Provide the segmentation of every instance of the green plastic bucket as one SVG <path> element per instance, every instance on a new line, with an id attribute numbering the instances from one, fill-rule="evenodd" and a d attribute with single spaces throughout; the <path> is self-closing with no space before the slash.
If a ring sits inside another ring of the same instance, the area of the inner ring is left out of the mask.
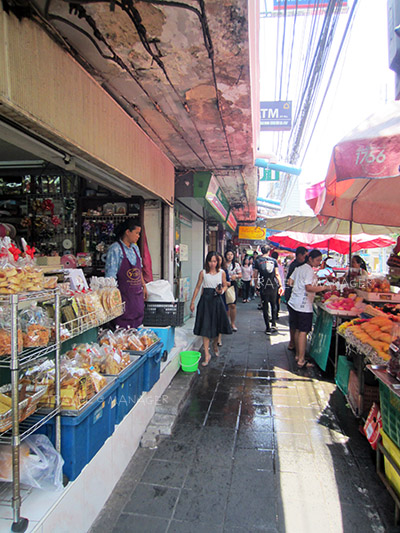
<path id="1" fill-rule="evenodd" d="M 182 371 L 187 372 L 196 372 L 198 369 L 198 364 L 200 360 L 201 356 L 200 352 L 196 351 L 184 351 L 180 353 L 180 358 Z"/>

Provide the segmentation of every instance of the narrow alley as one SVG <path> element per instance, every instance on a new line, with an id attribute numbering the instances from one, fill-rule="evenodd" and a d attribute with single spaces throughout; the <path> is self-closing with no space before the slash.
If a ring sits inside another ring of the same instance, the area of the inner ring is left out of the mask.
<path id="1" fill-rule="evenodd" d="M 280 313 L 278 333 L 270 337 L 265 336 L 262 315 L 257 309 L 257 301 L 238 305 L 238 332 L 224 338 L 220 357 L 214 357 L 207 368 L 201 367 L 184 409 L 177 421 L 171 437 L 163 439 L 156 449 L 139 448 L 104 508 L 91 528 L 90 533 L 156 533 L 160 532 L 205 533 L 266 531 L 283 533 L 396 532 L 393 502 L 375 472 L 373 454 L 367 441 L 359 432 L 357 421 L 346 406 L 344 396 L 317 369 L 295 370 L 293 354 L 286 349 L 288 338 L 287 312 Z"/>

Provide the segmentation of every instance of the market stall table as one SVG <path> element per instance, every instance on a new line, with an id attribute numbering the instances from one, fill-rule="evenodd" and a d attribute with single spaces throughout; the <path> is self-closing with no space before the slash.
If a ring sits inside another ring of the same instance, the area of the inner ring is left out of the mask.
<path id="1" fill-rule="evenodd" d="M 334 362 L 333 360 L 335 375 L 337 367 L 339 344 L 338 328 L 342 321 L 354 318 L 359 314 L 350 311 L 331 309 L 325 306 L 322 302 L 314 303 L 314 310 L 317 316 L 312 335 L 310 350 L 310 355 L 322 370 L 326 371 L 331 344 L 331 340 L 333 336 L 333 329 L 335 329 Z"/>
<path id="2" fill-rule="evenodd" d="M 400 405 L 400 382 L 388 373 L 385 365 L 368 365 L 367 367 L 375 376 L 379 380 L 381 395 L 381 409 L 383 430 L 390 435 L 386 439 L 391 445 L 389 451 L 382 441 L 378 442 L 377 447 L 377 472 L 395 503 L 395 524 L 398 524 L 400 513 L 400 500 L 398 491 L 400 480 L 400 475 L 399 460 L 396 461 L 393 452 L 400 452 L 395 436 L 390 428 L 400 427 L 400 411 L 395 409 L 391 404 L 395 404 Z M 390 483 L 386 475 L 389 469 L 391 473 L 392 483 Z M 385 467 L 383 471 L 382 467 L 382 459 L 385 458 Z M 385 398 L 388 393 L 390 402 L 386 402 Z M 393 485 L 398 486 L 396 491 Z M 395 440 L 394 444 L 390 440 Z M 397 453 L 397 459 L 400 454 Z M 394 420 L 398 421 L 397 425 Z"/>

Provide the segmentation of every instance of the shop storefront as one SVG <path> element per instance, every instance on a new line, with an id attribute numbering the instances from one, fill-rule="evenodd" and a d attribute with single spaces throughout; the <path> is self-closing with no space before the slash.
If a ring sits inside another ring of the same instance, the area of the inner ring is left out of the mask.
<path id="1" fill-rule="evenodd" d="M 236 230 L 237 222 L 228 202 L 215 177 L 211 172 L 189 172 L 177 176 L 175 194 L 177 200 L 175 204 L 175 282 L 179 289 L 179 296 L 185 300 L 185 316 L 189 316 L 189 309 L 190 299 L 197 281 L 199 272 L 203 267 L 204 259 L 209 250 L 213 250 L 224 253 Z"/>
<path id="2" fill-rule="evenodd" d="M 27 508 L 21 507 L 18 460 L 12 467 L 5 514 L 0 516 L 1 524 L 24 531 L 28 524 L 20 517 L 25 515 L 35 527 L 32 508 L 39 528 L 57 529 L 56 524 L 68 517 L 68 530 L 88 529 L 139 445 L 142 434 L 154 413 L 157 401 L 179 368 L 179 353 L 164 345 L 162 330 L 154 348 L 136 345 L 137 355 L 108 361 L 107 371 L 91 363 L 87 367 L 84 381 L 72 379 L 70 390 L 60 378 L 67 369 L 60 360 L 75 344 L 88 346 L 89 351 L 99 340 L 99 327 L 108 328 L 110 319 L 120 316 L 123 310 L 117 288 L 112 287 L 60 297 L 61 285 L 66 280 L 65 269 L 82 269 L 88 284 L 93 276 L 104 279 L 105 256 L 119 223 L 130 217 L 139 217 L 143 230 L 139 245 L 148 279 L 173 279 L 174 213 L 174 166 L 111 97 L 67 54 L 31 21 L 17 19 L 0 12 L 2 30 L 0 41 L 0 235 L 10 237 L 15 250 L 23 250 L 23 238 L 40 266 L 41 271 L 5 266 L 13 281 L 3 285 L 2 308 L 10 307 L 11 313 L 3 312 L 1 328 L 10 348 L 3 344 L 2 370 L 8 372 L 6 396 L 13 406 L 3 417 L 6 421 L 0 431 L 0 441 L 17 449 L 29 434 L 41 430 L 65 456 L 65 472 L 70 480 L 60 493 L 52 493 L 44 506 L 33 495 Z M 30 410 L 18 404 L 18 382 L 28 367 L 36 368 L 44 360 L 55 369 L 50 388 L 39 387 L 44 395 L 28 402 Z M 26 313 L 20 287 L 31 291 L 29 298 L 43 322 L 23 325 L 24 345 L 20 346 L 19 313 Z M 31 326 L 42 332 L 34 341 L 28 334 Z M 163 363 L 160 358 L 166 350 L 175 355 Z M 76 442 L 88 444 L 85 449 L 74 448 Z M 95 382 L 92 378 L 96 371 L 102 377 Z M 26 416 L 26 429 L 19 425 Z M 66 411 L 77 411 L 68 418 Z M 51 277 L 52 289 L 46 286 Z M 125 390 L 125 401 L 119 396 Z M 34 412 L 35 422 L 29 420 Z M 25 50 L 30 50 L 29 61 Z"/>

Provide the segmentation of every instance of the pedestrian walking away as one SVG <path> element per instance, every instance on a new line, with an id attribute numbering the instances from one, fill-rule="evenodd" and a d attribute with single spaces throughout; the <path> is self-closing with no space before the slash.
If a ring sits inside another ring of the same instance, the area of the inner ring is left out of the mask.
<path id="1" fill-rule="evenodd" d="M 258 257 L 254 269 L 254 276 L 255 280 L 259 278 L 260 292 L 263 308 L 263 315 L 266 329 L 265 332 L 268 336 L 273 332 L 277 331 L 276 323 L 277 311 L 276 302 L 278 293 L 281 296 L 283 293 L 282 284 L 278 268 L 278 264 L 276 260 L 270 256 L 270 247 L 266 245 L 261 247 L 262 256 Z M 270 305 L 271 309 L 271 326 L 269 323 L 268 309 Z"/>
<path id="2" fill-rule="evenodd" d="M 219 267 L 217 253 L 212 251 L 207 254 L 204 265 L 204 269 L 200 271 L 195 289 L 193 295 L 190 307 L 191 312 L 194 312 L 196 297 L 202 288 L 202 293 L 197 308 L 194 328 L 193 333 L 203 337 L 203 341 L 205 360 L 202 365 L 207 366 L 211 358 L 210 349 L 210 341 L 212 342 L 212 346 L 215 356 L 219 357 L 218 337 L 220 333 L 225 334 L 232 333 L 224 303 L 221 296 L 226 290 L 227 286 L 225 272 Z"/>
<path id="3" fill-rule="evenodd" d="M 237 313 L 236 304 L 238 293 L 237 281 L 241 279 L 242 275 L 240 264 L 235 261 L 235 253 L 231 250 L 225 251 L 226 268 L 228 272 L 230 280 L 231 286 L 233 286 L 235 290 L 235 301 L 228 304 L 228 312 L 231 324 L 232 331 L 235 332 L 237 331 L 236 322 L 236 315 Z"/>
<path id="4" fill-rule="evenodd" d="M 295 269 L 289 280 L 292 287 L 292 293 L 288 305 L 291 326 L 295 329 L 295 336 L 296 360 L 299 368 L 313 365 L 305 360 L 305 356 L 307 339 L 307 334 L 312 330 L 313 306 L 313 301 L 316 293 L 334 289 L 335 285 L 318 285 L 318 278 L 313 269 L 317 268 L 321 264 L 322 258 L 322 253 L 318 250 L 312 250 L 306 257 L 305 263 Z"/>
<path id="5" fill-rule="evenodd" d="M 284 294 L 285 290 L 285 274 L 284 267 L 277 251 L 273 251 L 272 253 L 271 251 L 271 257 L 277 260 L 279 273 L 282 285 L 282 294 Z M 278 287 L 277 289 L 277 310 L 276 317 L 278 320 L 280 310 L 281 296 L 278 292 Z"/>
<path id="6" fill-rule="evenodd" d="M 218 263 L 218 267 L 224 271 L 225 273 L 227 285 L 228 289 L 231 285 L 229 275 L 226 269 L 225 259 L 221 253 L 217 252 Z M 225 292 L 221 295 L 225 308 L 226 312 L 228 312 L 228 304 L 226 303 Z M 222 333 L 219 333 L 217 341 L 217 346 L 221 347 L 222 345 Z"/>

